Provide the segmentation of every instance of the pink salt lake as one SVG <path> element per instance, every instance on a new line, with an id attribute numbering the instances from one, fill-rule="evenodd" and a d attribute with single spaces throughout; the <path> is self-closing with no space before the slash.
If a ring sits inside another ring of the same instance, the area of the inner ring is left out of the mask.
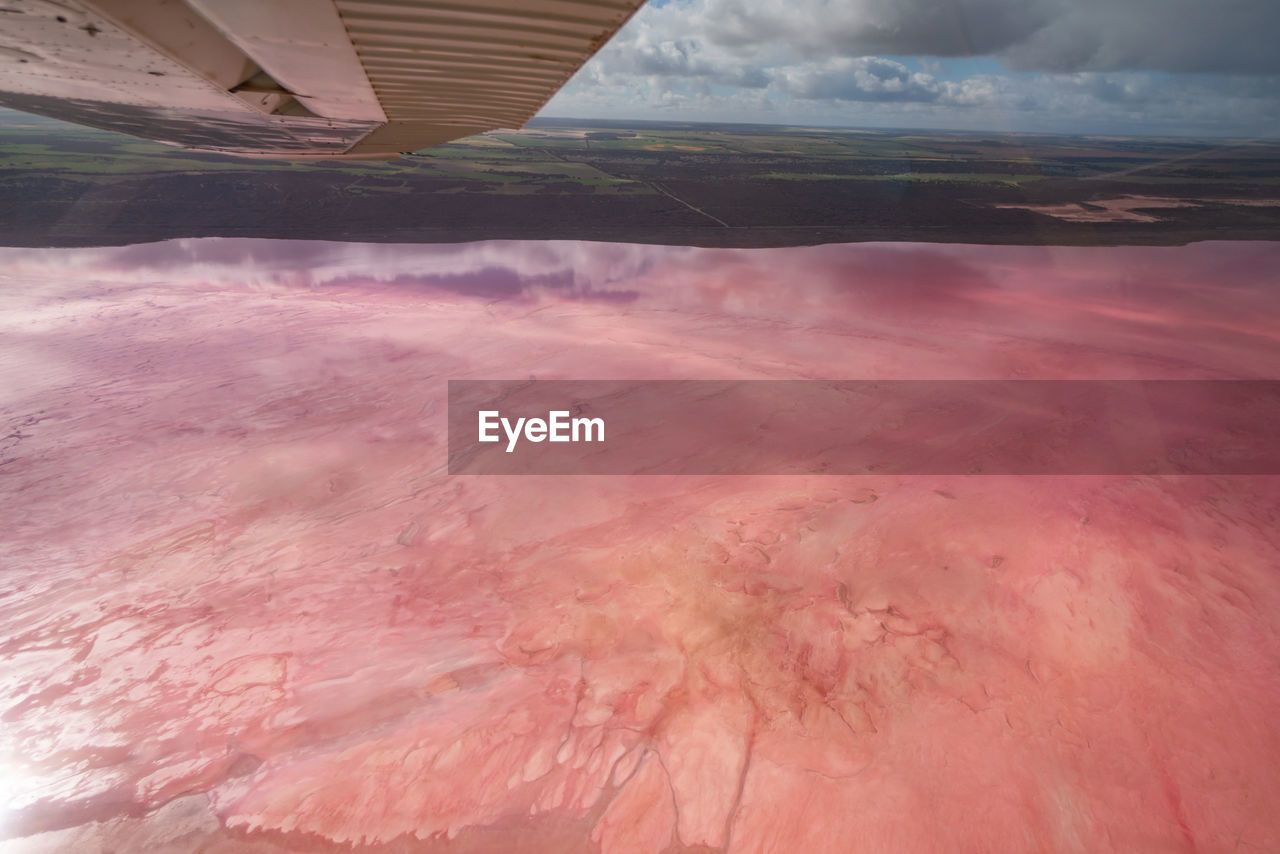
<path id="1" fill-rule="evenodd" d="M 112 249 L 0 251 L 0 743 L 0 852 L 807 852 L 1238 852 L 1280 850 L 1280 477 L 452 477 L 446 473 L 445 402 L 448 379 L 1163 379 L 1280 379 L 1280 244 L 1212 243 L 1176 248 L 1037 248 L 883 245 L 737 251 L 568 243 L 404 246 L 201 239 Z"/>

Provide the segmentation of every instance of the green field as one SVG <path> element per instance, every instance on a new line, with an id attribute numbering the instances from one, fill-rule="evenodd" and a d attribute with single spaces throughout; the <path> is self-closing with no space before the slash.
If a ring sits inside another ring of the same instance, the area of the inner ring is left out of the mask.
<path id="1" fill-rule="evenodd" d="M 194 152 L 92 129 L 63 126 L 54 133 L 44 126 L 0 126 L 0 179 L 26 172 L 102 178 L 162 173 L 277 172 L 338 173 L 354 176 L 434 175 L 478 182 L 477 191 L 504 192 L 503 186 L 520 182 L 570 184 L 600 192 L 644 191 L 636 176 L 609 166 L 673 158 L 682 167 L 700 164 L 711 170 L 739 163 L 782 167 L 749 171 L 756 180 L 860 180 L 906 182 L 958 181 L 1020 184 L 1045 178 L 1096 178 L 1121 173 L 1137 181 L 1169 181 L 1277 178 L 1276 145 L 1168 140 L 1073 139 L 1055 137 L 904 133 L 795 128 L 690 130 L 664 128 L 624 130 L 603 128 L 538 126 L 522 131 L 496 131 L 423 150 L 401 160 L 377 162 L 253 159 Z"/>
<path id="2" fill-rule="evenodd" d="M 720 125 L 665 125 L 538 121 L 522 131 L 495 131 L 381 161 L 255 159 L 191 151 L 101 131 L 35 120 L 0 126 L 0 242 L 9 245 L 76 245 L 215 235 L 410 241 L 545 237 L 746 246 L 858 240 L 960 240 L 976 242 L 1184 242 L 1191 239 L 1276 239 L 1280 209 L 1262 203 L 1280 194 L 1280 144 L 1246 141 L 1074 137 Z M 1189 205 L 1162 208 L 1151 222 L 1066 222 L 1045 212 L 1054 206 L 1102 202 L 1129 194 L 1191 200 Z"/>

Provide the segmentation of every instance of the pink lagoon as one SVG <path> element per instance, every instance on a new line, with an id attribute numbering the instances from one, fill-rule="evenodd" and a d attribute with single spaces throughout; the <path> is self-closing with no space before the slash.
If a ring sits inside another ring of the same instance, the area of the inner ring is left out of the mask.
<path id="1" fill-rule="evenodd" d="M 761 250 L 723 250 L 570 242 L 503 242 L 426 246 L 204 238 L 103 249 L 0 249 L 0 796 L 0 853 L 34 852 L 771 852 L 1267 852 L 1280 847 L 1280 476 L 1260 474 L 963 475 L 450 475 L 447 416 L 449 380 L 1280 380 L 1280 243 L 1240 242 L 1149 248 L 868 244 Z"/>

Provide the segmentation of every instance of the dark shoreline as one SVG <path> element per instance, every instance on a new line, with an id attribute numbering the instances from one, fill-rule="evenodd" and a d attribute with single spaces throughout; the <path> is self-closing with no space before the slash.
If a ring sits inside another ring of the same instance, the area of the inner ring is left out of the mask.
<path id="1" fill-rule="evenodd" d="M 980 230 L 951 232 L 793 227 L 747 227 L 724 229 L 634 229 L 603 227 L 568 229 L 421 229 L 394 231 L 343 230 L 335 233 L 302 235 L 267 228 L 229 229 L 216 233 L 191 233 L 180 230 L 118 233 L 92 235 L 13 235 L 0 232 L 0 248 L 44 248 L 57 249 L 123 246 L 179 239 L 242 238 L 400 244 L 457 244 L 490 241 L 576 241 L 734 249 L 761 249 L 875 242 L 1027 246 L 1166 246 L 1171 247 L 1206 241 L 1269 242 L 1280 240 L 1280 230 L 1268 228 L 1195 233 L 1152 229 L 1131 229 L 1121 234 L 1107 229 L 1055 229 L 1020 235 L 993 235 Z"/>

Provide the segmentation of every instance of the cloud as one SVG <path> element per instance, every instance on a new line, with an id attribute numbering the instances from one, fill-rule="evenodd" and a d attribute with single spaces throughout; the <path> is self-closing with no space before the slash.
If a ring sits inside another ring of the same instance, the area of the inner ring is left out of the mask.
<path id="1" fill-rule="evenodd" d="M 806 58 L 880 54 L 937 57 L 999 56 L 1015 69 L 1060 72 L 1138 70 L 1208 73 L 1280 73 L 1280 52 L 1275 45 L 1275 34 L 1280 31 L 1280 3 L 1268 0 L 950 0 L 709 0 L 665 7 L 688 15 L 688 30 L 700 32 L 713 44 L 754 53 L 760 44 L 780 44 Z"/>
<path id="2" fill-rule="evenodd" d="M 999 53 L 1013 69 L 1063 72 L 1141 70 L 1196 73 L 1280 74 L 1280 53 L 1274 40 L 1280 29 L 1280 4 L 1270 0 L 1222 0 L 1216 3 L 1199 0 L 1073 0 L 1055 0 L 1051 17 L 1044 25 L 1005 46 Z"/>
<path id="3" fill-rule="evenodd" d="M 1025 39 L 1049 21 L 1042 0 L 847 0 L 837 3 L 807 0 L 709 0 L 704 4 L 692 4 L 687 8 L 703 13 L 706 37 L 716 44 L 747 47 L 766 42 L 780 42 L 804 56 L 859 55 L 882 53 L 901 55 L 962 56 L 985 55 Z"/>
<path id="4" fill-rule="evenodd" d="M 644 74 L 705 78 L 718 84 L 751 88 L 761 88 L 769 85 L 769 78 L 761 69 L 734 62 L 722 63 L 709 58 L 700 41 L 687 39 L 662 42 L 645 41 L 637 43 L 630 55 L 632 70 Z"/>
<path id="5" fill-rule="evenodd" d="M 664 5 L 647 5 L 544 111 L 548 116 L 791 123 L 877 127 L 929 127 L 1028 131 L 1270 136 L 1280 131 L 1280 53 L 1271 42 L 1280 28 L 1280 2 L 1270 0 L 1016 0 L 675 0 Z"/>
<path id="6" fill-rule="evenodd" d="M 989 75 L 976 75 L 961 81 L 938 80 L 933 74 L 912 71 L 901 62 L 879 57 L 838 58 L 780 69 L 773 75 L 777 90 L 804 99 L 855 102 L 907 102 L 932 103 L 961 107 L 1002 105 L 1002 95 L 1012 91 L 1002 87 L 1003 79 Z"/>
<path id="7" fill-rule="evenodd" d="M 944 88 L 932 75 L 912 72 L 904 65 L 895 61 L 874 57 L 847 58 L 838 57 L 827 61 L 781 70 L 777 76 L 779 89 L 802 98 L 813 99 L 835 99 L 849 101 L 936 101 L 943 93 Z"/>
<path id="8" fill-rule="evenodd" d="M 601 75 L 616 75 L 621 74 L 698 79 L 710 84 L 750 88 L 762 88 L 769 85 L 769 76 L 752 58 L 718 45 L 695 27 L 686 38 L 680 17 L 671 11 L 672 7 L 653 7 L 654 13 L 647 6 L 589 66 Z M 701 13 L 691 9 L 695 23 L 703 18 Z"/>

